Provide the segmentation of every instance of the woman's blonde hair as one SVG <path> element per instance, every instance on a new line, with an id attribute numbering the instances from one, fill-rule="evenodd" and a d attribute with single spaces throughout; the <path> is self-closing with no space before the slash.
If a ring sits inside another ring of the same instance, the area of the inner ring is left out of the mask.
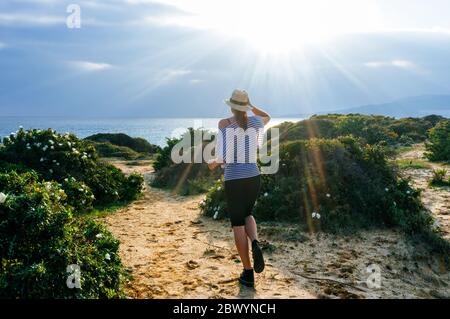
<path id="1" fill-rule="evenodd" d="M 232 108 L 232 113 L 233 113 L 237 123 L 238 123 L 239 126 L 245 130 L 247 129 L 248 123 L 248 117 L 246 112 L 240 111 L 233 109 Z"/>

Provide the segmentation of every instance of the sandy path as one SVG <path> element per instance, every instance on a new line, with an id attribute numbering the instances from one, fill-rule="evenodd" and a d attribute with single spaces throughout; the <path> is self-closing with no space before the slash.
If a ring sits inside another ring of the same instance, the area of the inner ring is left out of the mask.
<path id="1" fill-rule="evenodd" d="M 422 189 L 422 201 L 427 208 L 431 211 L 437 222 L 436 225 L 440 230 L 444 238 L 450 241 L 450 188 L 438 187 L 430 187 L 429 182 L 432 177 L 432 169 L 446 169 L 450 175 L 450 167 L 447 165 L 439 163 L 426 162 L 431 166 L 427 169 L 406 169 L 402 171 L 402 174 L 412 178 L 412 182 L 415 188 Z M 415 146 L 413 150 L 402 153 L 398 158 L 404 160 L 425 160 L 424 155 L 425 150 L 423 145 L 421 144 Z"/>
<path id="2" fill-rule="evenodd" d="M 258 277 L 259 288 L 256 292 L 251 289 L 240 289 L 235 281 L 229 280 L 238 277 L 241 267 L 233 246 L 231 229 L 226 222 L 220 223 L 200 216 L 198 205 L 203 196 L 187 197 L 180 197 L 161 190 L 147 187 L 144 197 L 125 209 L 105 219 L 106 224 L 121 242 L 121 256 L 124 263 L 132 271 L 134 279 L 128 287 L 129 297 L 136 298 L 250 298 L 256 297 L 265 298 L 280 296 L 291 298 L 310 298 L 314 296 L 297 285 L 292 284 L 292 280 L 283 276 L 281 272 L 269 263 L 266 272 Z M 117 164 L 125 171 L 130 168 Z"/>
<path id="3" fill-rule="evenodd" d="M 240 288 L 235 280 L 241 271 L 241 266 L 233 244 L 231 230 L 227 221 L 217 221 L 201 216 L 197 205 L 204 196 L 181 197 L 146 186 L 144 197 L 121 211 L 103 218 L 108 227 L 121 242 L 120 253 L 123 263 L 132 273 L 133 279 L 127 286 L 127 292 L 130 298 L 365 298 L 404 298 L 449 297 L 450 273 L 441 260 L 437 260 L 424 251 L 405 242 L 402 235 L 392 231 L 379 231 L 363 232 L 358 236 L 346 237 L 321 234 L 312 236 L 299 232 L 294 225 L 266 224 L 260 227 L 261 239 L 270 241 L 266 255 L 267 267 L 265 273 L 256 276 L 257 284 L 256 290 Z M 368 278 L 367 267 L 374 264 L 380 269 L 381 287 L 369 289 L 366 283 Z M 147 166 L 130 166 L 117 161 L 115 165 L 127 172 L 140 171 L 149 179 L 151 175 Z"/>

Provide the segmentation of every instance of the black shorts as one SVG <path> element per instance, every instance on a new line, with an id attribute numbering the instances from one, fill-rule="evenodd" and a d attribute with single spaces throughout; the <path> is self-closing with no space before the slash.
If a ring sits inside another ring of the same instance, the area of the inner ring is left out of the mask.
<path id="1" fill-rule="evenodd" d="M 244 226 L 246 217 L 252 215 L 252 211 L 260 190 L 260 175 L 254 177 L 248 178 L 225 181 L 225 194 L 227 206 L 227 210 L 232 226 Z"/>

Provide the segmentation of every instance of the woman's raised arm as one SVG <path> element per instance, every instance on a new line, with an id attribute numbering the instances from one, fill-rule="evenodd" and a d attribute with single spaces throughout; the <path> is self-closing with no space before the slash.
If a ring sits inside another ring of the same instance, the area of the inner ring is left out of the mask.
<path id="1" fill-rule="evenodd" d="M 256 115 L 261 117 L 263 121 L 264 125 L 265 125 L 269 122 L 271 118 L 269 114 L 266 112 L 262 110 L 251 104 L 250 100 L 249 102 L 250 107 L 251 105 L 251 111 Z"/>

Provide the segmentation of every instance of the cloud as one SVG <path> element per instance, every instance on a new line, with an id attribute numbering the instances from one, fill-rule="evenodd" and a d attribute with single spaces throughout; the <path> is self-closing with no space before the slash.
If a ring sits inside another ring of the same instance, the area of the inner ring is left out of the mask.
<path id="1" fill-rule="evenodd" d="M 204 82 L 204 80 L 198 79 L 192 79 L 188 82 L 193 85 L 199 84 L 203 82 Z"/>
<path id="2" fill-rule="evenodd" d="M 66 18 L 64 16 L 48 15 L 29 14 L 13 13 L 0 13 L 0 25 L 15 25 L 13 26 L 21 25 L 35 25 L 46 26 L 65 23 Z"/>
<path id="3" fill-rule="evenodd" d="M 161 76 L 161 81 L 163 82 L 167 82 L 172 81 L 178 78 L 188 75 L 193 72 L 191 70 L 183 69 L 166 69 L 168 70 L 164 70 L 162 75 Z"/>
<path id="4" fill-rule="evenodd" d="M 415 68 L 415 64 L 413 62 L 406 60 L 396 59 L 398 60 L 384 61 L 372 61 L 364 63 L 365 66 L 369 68 L 379 68 L 392 67 L 404 69 L 411 69 Z"/>
<path id="5" fill-rule="evenodd" d="M 105 63 L 99 63 L 87 61 L 70 61 L 69 64 L 73 67 L 79 70 L 89 72 L 101 71 L 105 70 L 110 69 L 113 67 L 111 64 Z"/>

